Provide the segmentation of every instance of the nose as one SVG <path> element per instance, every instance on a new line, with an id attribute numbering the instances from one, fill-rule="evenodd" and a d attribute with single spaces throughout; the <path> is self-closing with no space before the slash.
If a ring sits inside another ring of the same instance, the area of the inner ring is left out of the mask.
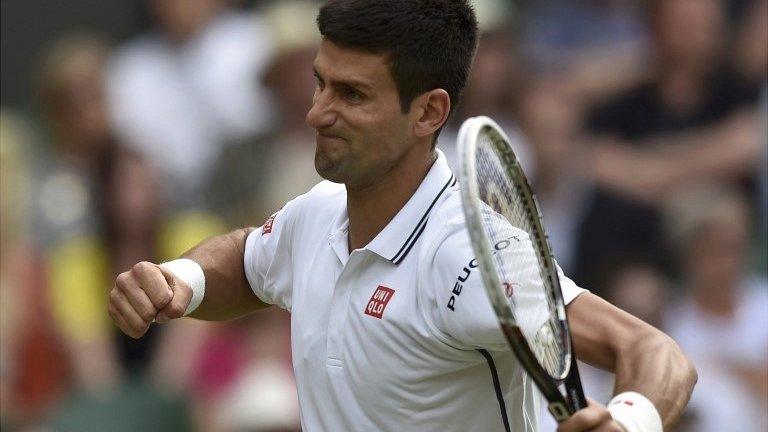
<path id="1" fill-rule="evenodd" d="M 317 89 L 313 98 L 313 103 L 305 118 L 306 124 L 315 129 L 320 129 L 334 125 L 337 113 L 333 110 L 331 92 L 327 89 L 323 90 Z"/>

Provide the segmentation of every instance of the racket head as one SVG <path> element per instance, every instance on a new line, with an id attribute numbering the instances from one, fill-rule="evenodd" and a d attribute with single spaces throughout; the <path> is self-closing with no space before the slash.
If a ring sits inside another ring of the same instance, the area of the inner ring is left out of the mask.
<path id="1" fill-rule="evenodd" d="M 558 273 L 541 219 L 539 208 L 520 164 L 505 133 L 492 119 L 482 116 L 466 119 L 459 132 L 457 146 L 460 161 L 459 174 L 462 203 L 473 249 L 477 258 L 484 287 L 504 333 L 519 360 L 550 402 L 563 401 L 557 385 L 568 377 L 573 360 L 572 347 Z M 525 289 L 508 296 L 510 277 L 517 278 L 516 269 L 509 262 L 511 258 L 533 260 L 522 267 L 539 270 L 523 276 Z M 515 236 L 525 244 L 529 254 L 510 256 L 499 249 L 499 243 L 510 235 Z"/>

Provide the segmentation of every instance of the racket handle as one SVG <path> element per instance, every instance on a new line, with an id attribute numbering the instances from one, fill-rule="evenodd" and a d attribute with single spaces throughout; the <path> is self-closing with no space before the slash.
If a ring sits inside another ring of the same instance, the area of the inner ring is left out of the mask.
<path id="1" fill-rule="evenodd" d="M 572 347 L 571 351 L 572 353 L 571 357 L 570 372 L 564 381 L 568 403 L 574 413 L 579 410 L 587 407 L 587 401 L 585 397 L 577 363 L 576 355 Z"/>

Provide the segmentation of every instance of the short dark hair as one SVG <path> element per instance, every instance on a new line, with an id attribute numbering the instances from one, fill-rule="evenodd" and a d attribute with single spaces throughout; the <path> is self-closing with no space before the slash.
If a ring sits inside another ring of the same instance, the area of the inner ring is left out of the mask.
<path id="1" fill-rule="evenodd" d="M 442 88 L 449 94 L 453 111 L 466 84 L 477 44 L 477 21 L 473 8 L 464 0 L 329 0 L 320 9 L 317 21 L 321 35 L 332 42 L 347 48 L 374 53 L 384 53 L 389 56 L 390 72 L 397 87 L 402 113 L 408 112 L 412 101 L 419 95 L 433 89 Z"/>

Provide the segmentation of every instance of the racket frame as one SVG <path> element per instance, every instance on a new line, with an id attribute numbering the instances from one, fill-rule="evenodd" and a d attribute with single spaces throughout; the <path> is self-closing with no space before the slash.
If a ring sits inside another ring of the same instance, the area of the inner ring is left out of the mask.
<path id="1" fill-rule="evenodd" d="M 496 122 L 488 117 L 480 116 L 467 119 L 462 125 L 458 134 L 457 147 L 460 161 L 459 178 L 462 203 L 473 249 L 477 258 L 484 287 L 499 321 L 501 329 L 518 360 L 548 401 L 548 409 L 557 422 L 562 422 L 579 409 L 587 407 L 576 363 L 559 279 L 537 201 L 520 164 L 510 144 L 510 140 Z M 542 278 L 548 280 L 553 288 L 551 293 L 555 301 L 557 319 L 560 325 L 565 364 L 561 376 L 553 377 L 541 366 L 516 320 L 504 291 L 492 258 L 493 249 L 484 229 L 481 214 L 479 185 L 476 179 L 476 154 L 478 137 L 484 133 L 488 133 L 496 153 L 500 158 L 507 175 L 527 207 L 527 215 L 535 231 L 532 236 Z M 560 384 L 565 384 L 566 398 L 559 389 Z"/>

